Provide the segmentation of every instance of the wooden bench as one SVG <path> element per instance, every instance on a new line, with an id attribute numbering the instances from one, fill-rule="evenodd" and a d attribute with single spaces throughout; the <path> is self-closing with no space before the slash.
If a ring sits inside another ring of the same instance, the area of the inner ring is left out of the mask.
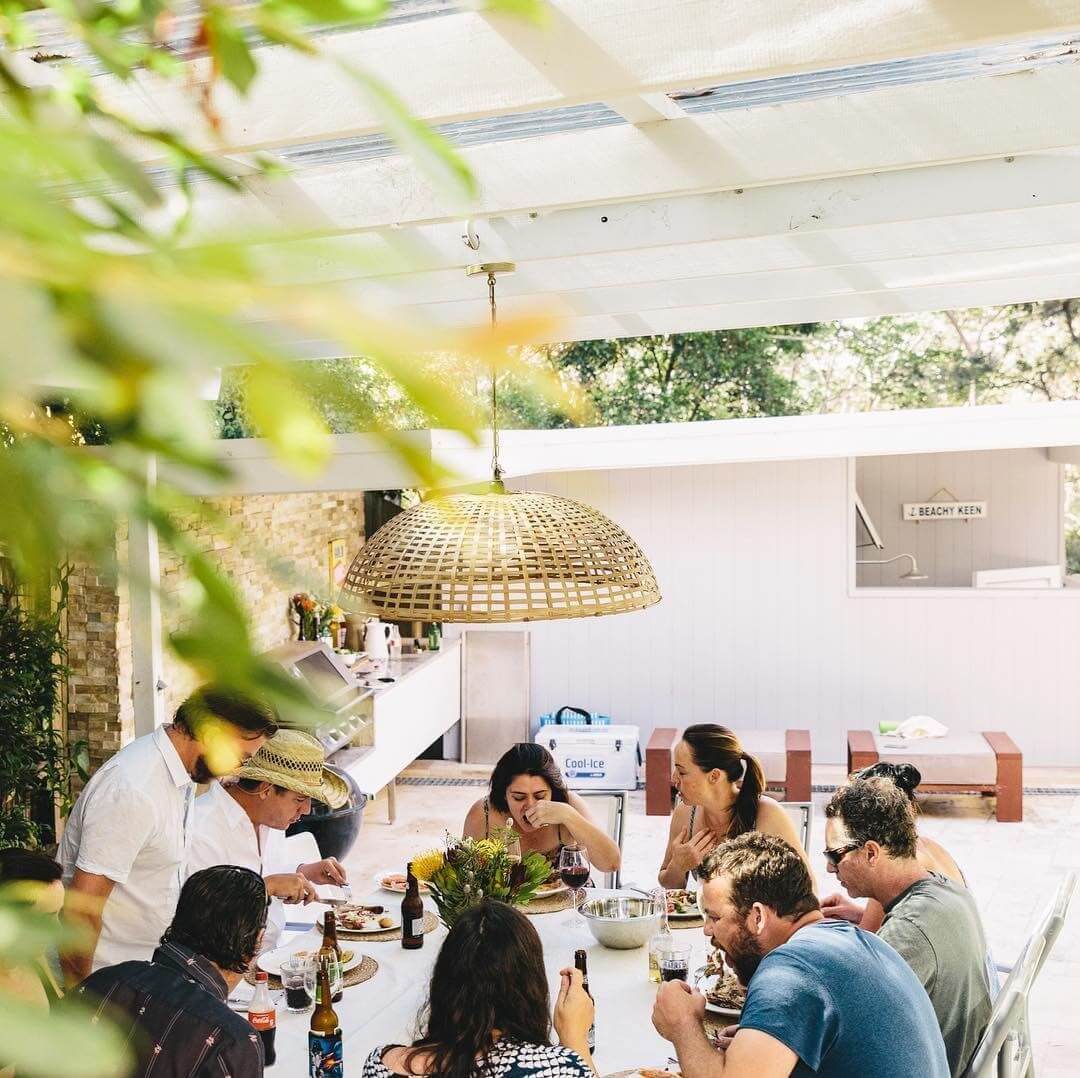
<path id="1" fill-rule="evenodd" d="M 918 790 L 933 793 L 954 793 L 973 792 L 996 796 L 996 819 L 1001 822 L 1017 822 L 1023 819 L 1022 753 L 1007 733 L 996 731 L 968 734 L 951 734 L 944 738 L 915 739 L 896 748 L 891 739 L 884 739 L 868 730 L 850 730 L 847 736 L 847 761 L 849 774 L 883 760 L 895 763 L 907 762 L 918 768 L 923 777 Z"/>
<path id="2" fill-rule="evenodd" d="M 783 791 L 784 801 L 811 801 L 811 743 L 809 729 L 790 729 L 782 731 L 750 731 L 739 735 L 745 751 L 758 758 L 764 770 L 768 788 Z M 645 750 L 646 815 L 670 815 L 674 802 L 675 790 L 671 783 L 674 748 L 682 735 L 676 728 L 661 727 L 654 729 Z"/>

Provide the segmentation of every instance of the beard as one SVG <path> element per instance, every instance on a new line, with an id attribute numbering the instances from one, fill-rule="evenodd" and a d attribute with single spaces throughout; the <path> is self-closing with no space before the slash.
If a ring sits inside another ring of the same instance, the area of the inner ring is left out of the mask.
<path id="1" fill-rule="evenodd" d="M 196 760 L 190 773 L 192 781 L 198 784 L 205 784 L 217 777 L 210 768 L 206 760 L 205 756 L 200 755 Z"/>
<path id="2" fill-rule="evenodd" d="M 726 958 L 734 971 L 740 983 L 745 987 L 749 985 L 751 979 L 764 957 L 757 939 L 746 928 L 741 926 L 737 937 L 730 946 L 724 948 Z"/>

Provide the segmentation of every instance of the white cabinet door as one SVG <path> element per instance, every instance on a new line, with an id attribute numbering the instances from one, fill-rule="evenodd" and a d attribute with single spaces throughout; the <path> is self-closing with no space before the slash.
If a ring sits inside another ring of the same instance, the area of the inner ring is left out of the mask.
<path id="1" fill-rule="evenodd" d="M 527 631 L 473 630 L 464 633 L 463 692 L 462 710 L 465 761 L 471 763 L 494 763 L 514 743 L 529 740 L 530 716 L 530 636 Z"/>

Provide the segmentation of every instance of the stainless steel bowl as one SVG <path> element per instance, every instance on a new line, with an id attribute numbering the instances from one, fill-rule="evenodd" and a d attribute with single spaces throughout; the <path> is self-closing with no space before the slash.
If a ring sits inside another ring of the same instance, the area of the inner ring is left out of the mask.
<path id="1" fill-rule="evenodd" d="M 631 949 L 643 946 L 659 929 L 660 915 L 650 899 L 619 894 L 592 899 L 585 903 L 580 910 L 594 937 L 604 946 L 615 949 Z"/>

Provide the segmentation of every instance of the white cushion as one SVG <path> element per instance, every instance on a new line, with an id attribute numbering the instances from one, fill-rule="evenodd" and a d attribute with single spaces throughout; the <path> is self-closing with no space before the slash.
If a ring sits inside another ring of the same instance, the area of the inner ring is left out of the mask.
<path id="1" fill-rule="evenodd" d="M 962 785 L 968 783 L 981 786 L 991 786 L 997 783 L 997 765 L 995 753 L 981 733 L 956 733 L 940 738 L 925 738 L 906 740 L 874 734 L 875 742 L 880 759 L 892 763 L 908 762 L 920 770 L 923 784 Z"/>
<path id="2" fill-rule="evenodd" d="M 763 770 L 767 783 L 782 784 L 786 782 L 787 774 L 787 766 L 785 740 L 785 730 L 746 730 L 737 732 L 744 750 L 757 759 Z"/>

